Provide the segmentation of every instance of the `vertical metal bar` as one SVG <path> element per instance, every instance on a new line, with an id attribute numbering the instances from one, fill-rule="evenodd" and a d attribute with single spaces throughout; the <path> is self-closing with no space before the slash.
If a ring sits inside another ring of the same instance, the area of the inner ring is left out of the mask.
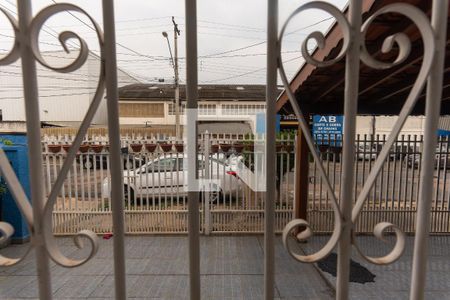
<path id="1" fill-rule="evenodd" d="M 129 204 L 133 210 L 137 210 L 138 208 L 138 206 L 137 199 L 139 195 L 138 186 L 138 182 L 135 165 L 135 161 L 136 153 L 135 155 L 134 153 L 130 155 L 132 160 L 131 164 L 130 165 L 132 168 L 132 181 L 130 181 L 134 183 L 133 195 L 132 199 L 129 200 L 130 204 Z"/>
<path id="2" fill-rule="evenodd" d="M 89 210 L 92 210 L 92 201 L 93 203 L 91 196 L 92 198 L 91 191 L 91 167 L 92 167 L 89 162 L 92 162 L 92 165 L 95 161 L 95 154 L 93 153 L 89 153 L 87 156 L 87 165 L 90 167 L 86 169 L 87 183 L 87 197 L 88 201 L 87 205 Z M 64 201 L 64 194 L 62 194 L 63 199 Z"/>
<path id="3" fill-rule="evenodd" d="M 74 180 L 74 187 L 75 193 L 74 191 L 75 201 L 75 210 L 79 211 L 78 206 L 79 198 L 78 189 L 79 179 L 77 171 L 77 164 L 75 160 L 73 163 L 73 164 Z"/>
<path id="4" fill-rule="evenodd" d="M 210 152 L 210 135 L 205 133 L 203 141 L 204 146 L 205 168 L 205 175 L 204 179 L 208 181 L 212 179 L 210 170 L 211 168 L 210 163 L 211 165 L 210 157 L 211 153 Z M 209 189 L 211 185 L 209 185 L 207 189 L 204 192 L 204 204 L 205 226 L 205 234 L 208 235 L 211 233 L 211 229 L 210 208 L 211 202 Z"/>
<path id="5" fill-rule="evenodd" d="M 276 133 L 275 129 L 276 121 L 277 74 L 278 21 L 278 0 L 268 0 L 267 37 L 267 63 L 266 96 L 266 147 L 265 151 L 266 159 L 266 186 L 265 201 L 264 244 L 264 299 L 268 300 L 274 298 L 275 263 L 274 260 L 274 216 L 276 196 L 276 138 Z"/>
<path id="6" fill-rule="evenodd" d="M 107 181 L 110 185 L 111 183 L 111 176 L 110 172 L 111 168 L 110 156 L 108 153 L 107 158 L 107 166 L 106 173 Z M 106 196 L 105 194 L 106 200 L 105 198 L 106 204 L 107 206 L 106 211 L 111 212 L 111 194 L 109 193 L 108 192 Z"/>
<path id="7" fill-rule="evenodd" d="M 196 120 L 198 103 L 198 91 L 197 38 L 197 9 L 196 0 L 185 0 L 186 40 L 186 100 L 187 114 L 193 112 L 193 115 L 187 118 L 187 155 L 192 158 L 188 162 L 188 187 L 190 188 L 189 180 L 198 179 L 197 164 L 197 149 L 197 127 Z M 188 223 L 189 245 L 189 273 L 190 295 L 190 300 L 200 300 L 201 295 L 200 284 L 200 264 L 199 217 L 198 190 L 193 191 L 189 189 L 188 194 Z"/>
<path id="8" fill-rule="evenodd" d="M 81 189 L 81 208 L 84 212 L 85 208 L 85 187 L 84 172 L 83 163 L 84 155 L 82 154 L 80 154 L 80 160 L 79 167 L 80 171 Z"/>
<path id="9" fill-rule="evenodd" d="M 386 173 L 385 172 L 386 162 L 389 161 L 390 157 L 390 155 L 389 154 L 387 160 L 384 161 L 381 172 L 381 176 L 379 176 L 380 182 L 378 193 L 378 209 L 380 212 L 383 208 L 383 194 L 382 196 L 383 188 L 383 180 Z M 377 158 L 378 156 L 378 150 L 380 146 L 384 146 L 384 142 L 382 140 L 380 145 L 379 135 L 377 135 Z"/>
<path id="10" fill-rule="evenodd" d="M 344 124 L 343 147 L 342 186 L 340 202 L 340 207 L 343 218 L 343 229 L 338 246 L 338 253 L 336 297 L 339 300 L 348 299 L 349 291 L 349 275 L 351 248 L 351 233 L 352 229 L 351 214 L 353 203 L 354 162 L 355 160 L 355 142 L 356 120 L 359 78 L 360 50 L 360 41 L 361 15 L 362 1 L 356 0 L 351 0 L 349 6 L 349 22 L 351 26 L 351 38 L 346 59 L 345 90 L 344 94 L 345 98 L 344 111 Z"/>
<path id="11" fill-rule="evenodd" d="M 401 157 L 403 157 L 403 162 L 402 164 L 405 169 L 405 179 L 406 181 L 404 194 L 405 192 L 405 198 L 404 202 L 405 204 L 405 208 L 408 208 L 408 200 L 409 196 L 408 192 L 410 189 L 409 190 L 409 185 L 413 185 L 412 184 L 410 180 L 411 175 L 410 174 L 408 164 L 408 159 L 410 156 L 411 139 L 411 135 L 409 133 L 408 135 L 407 143 L 406 147 L 403 147 L 402 150 Z"/>
<path id="12" fill-rule="evenodd" d="M 299 218 L 307 220 L 308 194 L 309 189 L 308 188 L 309 158 L 308 160 L 309 153 L 309 149 L 307 145 L 304 133 L 301 130 L 299 125 L 297 132 L 296 138 L 295 153 L 295 183 L 294 187 L 295 199 L 294 203 L 295 205 L 294 214 L 294 218 Z M 316 192 L 313 190 L 314 196 Z"/>
<path id="13" fill-rule="evenodd" d="M 448 161 L 449 157 L 449 138 L 448 136 L 443 139 L 443 142 L 445 142 L 444 153 L 444 160 L 445 158 L 444 165 L 444 173 L 443 184 L 442 197 L 441 201 L 440 210 L 444 210 L 445 197 L 446 193 L 447 181 Z"/>
<path id="14" fill-rule="evenodd" d="M 389 193 L 391 166 L 391 159 L 388 159 L 387 162 L 387 174 L 386 179 L 385 198 L 385 208 L 387 211 L 390 207 Z M 396 146 L 394 143 L 394 148 L 391 148 L 391 154 L 393 154 L 393 160 L 395 161 L 397 158 L 394 150 Z M 387 136 L 383 135 L 383 146 L 386 142 L 386 137 Z"/>
<path id="15" fill-rule="evenodd" d="M 120 137 L 118 101 L 117 72 L 115 32 L 114 5 L 114 1 L 103 0 L 103 14 L 105 41 L 104 45 L 106 82 L 107 98 L 108 124 L 108 131 L 110 144 L 111 172 L 111 201 L 113 225 L 114 237 L 114 263 L 115 295 L 115 299 L 126 299 L 126 282 L 124 234 L 125 229 L 124 224 L 124 212 L 122 167 Z"/>
<path id="16" fill-rule="evenodd" d="M 414 138 L 414 143 L 413 145 L 411 158 L 407 158 L 411 160 L 412 176 L 411 177 L 412 184 L 411 185 L 411 190 L 410 203 L 409 203 L 411 211 L 413 208 L 415 190 L 414 188 L 416 184 L 415 180 L 416 180 L 415 164 L 415 160 L 417 153 L 417 146 L 418 142 L 417 139 L 417 135 L 415 135 Z"/>
<path id="17" fill-rule="evenodd" d="M 146 190 L 145 188 L 146 200 L 146 210 L 149 210 L 149 195 L 150 191 L 149 190 L 150 186 L 149 185 L 149 175 L 148 177 L 149 172 L 148 168 L 149 158 L 149 154 L 147 151 L 144 156 L 144 163 L 145 169 L 143 169 L 145 172 L 145 182 Z M 154 184 L 153 181 L 152 184 Z M 142 169 L 142 166 L 141 167 Z M 152 194 L 153 196 L 153 193 Z"/>
<path id="18" fill-rule="evenodd" d="M 359 149 L 358 145 L 360 144 L 360 134 L 357 134 L 355 142 L 356 147 L 355 151 L 355 159 L 356 161 L 355 166 L 355 170 L 354 189 L 355 196 L 354 197 L 354 201 L 356 201 L 357 197 L 356 195 L 359 193 L 357 193 L 358 189 L 359 167 L 360 166 L 359 161 L 358 154 L 359 156 Z M 341 183 L 341 176 L 339 176 L 340 180 Z M 339 160 L 342 161 L 342 160 L 343 159 Z M 342 169 L 341 167 L 340 169 Z M 334 184 L 333 186 L 335 186 Z"/>
<path id="19" fill-rule="evenodd" d="M 102 159 L 102 154 L 97 154 L 94 156 L 93 169 L 93 184 L 94 184 L 93 188 L 94 192 L 94 198 L 92 202 L 95 203 L 94 210 L 97 211 L 99 206 L 98 195 L 97 178 L 98 174 L 97 169 L 97 161 L 101 161 Z M 69 198 L 69 204 L 70 202 L 70 196 Z"/>
<path id="20" fill-rule="evenodd" d="M 439 118 L 443 79 L 443 69 L 446 49 L 445 45 L 447 38 L 446 32 L 447 26 L 447 19 L 449 0 L 433 0 L 431 23 L 435 33 L 436 43 L 436 47 L 434 55 L 434 61 L 429 72 L 427 87 L 426 110 L 426 116 L 424 134 L 424 147 L 422 160 L 423 167 L 420 179 L 419 196 L 417 215 L 417 225 L 414 249 L 412 277 L 410 299 L 415 300 L 424 299 L 428 244 L 431 198 L 433 187 L 433 179 L 436 141 L 437 139 L 436 134 Z"/>
<path id="21" fill-rule="evenodd" d="M 34 232 L 31 237 L 34 241 L 35 248 L 38 279 L 39 295 L 40 299 L 52 299 L 51 278 L 49 264 L 49 260 L 45 246 L 42 242 L 43 227 L 42 225 L 43 221 L 51 222 L 51 220 L 43 220 L 45 200 L 44 199 L 43 162 L 40 131 L 40 116 L 36 63 L 30 45 L 29 27 L 32 20 L 32 6 L 30 0 L 17 1 L 19 21 L 19 35 L 23 85 L 25 102 L 26 125 L 29 148 L 28 149 L 30 174 L 30 183 L 31 197 L 34 220 Z"/>

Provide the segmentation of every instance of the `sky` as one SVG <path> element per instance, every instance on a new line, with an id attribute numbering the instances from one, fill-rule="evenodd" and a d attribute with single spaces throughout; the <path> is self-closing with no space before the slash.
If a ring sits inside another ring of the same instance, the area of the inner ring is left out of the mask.
<path id="1" fill-rule="evenodd" d="M 265 84 L 267 1 L 257 0 L 197 0 L 199 71 L 199 84 Z M 183 0 L 115 0 L 117 54 L 118 66 L 145 83 L 158 82 L 161 78 L 166 83 L 173 83 L 174 77 L 167 41 L 162 34 L 163 30 L 167 32 L 173 53 L 174 49 L 172 15 L 178 24 L 181 34 L 178 39 L 179 68 L 180 82 L 185 83 L 185 24 Z M 282 48 L 282 57 L 288 78 L 292 77 L 303 63 L 300 51 L 301 43 L 309 33 L 319 30 L 325 33 L 334 20 L 327 13 L 316 10 L 309 10 L 299 14 L 288 25 Z M 69 14 L 64 12 L 49 18 L 40 34 L 41 51 L 62 49 L 56 37 L 62 30 L 72 30 L 85 39 L 92 51 L 98 54 L 99 48 L 96 35 L 88 18 L 78 13 Z M 101 1 L 86 0 L 64 1 L 73 3 L 85 10 L 102 26 Z M 280 29 L 293 10 L 309 0 L 279 0 L 279 25 Z M 12 42 L 12 31 L 4 17 L 0 15 L 0 52 L 10 49 Z M 13 14 L 17 13 L 16 0 L 0 0 L 0 7 Z M 34 14 L 49 5 L 54 4 L 55 0 L 32 0 Z M 346 5 L 346 0 L 327 1 L 341 9 Z M 76 48 L 78 43 L 73 41 L 69 44 Z M 311 43 L 307 47 L 311 49 L 316 45 Z"/>

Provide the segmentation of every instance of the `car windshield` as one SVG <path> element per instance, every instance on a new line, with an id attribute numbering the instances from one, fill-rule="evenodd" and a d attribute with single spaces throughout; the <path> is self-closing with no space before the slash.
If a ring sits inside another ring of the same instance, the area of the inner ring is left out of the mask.
<path id="1" fill-rule="evenodd" d="M 176 163 L 176 158 L 165 158 L 154 161 L 147 166 L 147 172 L 169 172 L 174 170 L 174 167 Z"/>

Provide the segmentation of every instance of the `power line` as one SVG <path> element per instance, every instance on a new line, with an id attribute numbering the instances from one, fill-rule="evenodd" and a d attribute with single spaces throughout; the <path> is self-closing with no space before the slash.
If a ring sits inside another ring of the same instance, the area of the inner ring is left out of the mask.
<path id="1" fill-rule="evenodd" d="M 203 55 L 197 57 L 201 58 L 205 58 L 214 56 L 221 55 L 229 53 L 231 53 L 244 50 L 247 49 L 260 45 L 267 43 L 265 42 L 267 41 L 263 41 L 261 42 L 260 42 L 242 47 L 225 51 L 223 52 L 213 53 L 215 54 Z"/>
<path id="2" fill-rule="evenodd" d="M 162 59 L 166 59 L 162 56 L 158 57 L 159 56 L 151 56 L 140 53 L 117 42 L 116 43 L 117 45 L 133 53 L 138 56 L 147 58 L 151 60 L 158 60 L 158 58 Z M 66 12 L 92 30 L 96 32 L 95 28 L 78 17 L 71 12 L 66 10 Z M 49 45 L 56 46 L 60 47 L 62 45 L 41 41 L 38 42 Z M 57 39 L 59 38 L 55 35 L 43 29 L 43 31 L 54 37 Z M 6 7 L 2 5 L 1 6 L 13 13 L 17 15 L 17 13 Z M 15 4 L 10 2 L 11 1 L 7 0 L 8 3 L 16 8 Z M 49 27 L 45 25 L 44 26 L 46 27 L 58 34 L 56 31 Z M 100 51 L 92 50 L 94 49 L 88 51 L 94 52 L 98 52 Z M 58 4 L 55 0 L 51 0 L 53 3 Z M 96 59 L 100 60 L 100 57 L 96 57 Z M 15 37 L 9 36 L 6 37 L 14 38 Z M 79 47 L 73 47 L 76 49 Z"/>
<path id="3" fill-rule="evenodd" d="M 140 56 L 149 58 L 150 59 L 155 59 L 150 56 L 140 53 L 118 42 L 115 44 L 127 50 Z M 92 30 L 96 31 L 96 29 L 89 24 L 84 21 L 78 17 L 70 11 L 66 10 L 66 12 L 79 21 Z M 51 0 L 53 3 L 58 4 L 55 0 Z"/>
<path id="4" fill-rule="evenodd" d="M 285 34 L 286 36 L 294 34 L 297 32 L 301 31 L 308 28 L 315 26 L 319 24 L 327 21 L 333 19 L 333 17 L 330 17 L 323 19 L 316 22 L 307 26 L 294 30 Z"/>
<path id="5" fill-rule="evenodd" d="M 235 52 L 240 51 L 261 45 L 267 42 L 266 40 L 257 43 L 242 47 L 225 51 L 212 54 L 197 56 L 200 58 L 206 58 Z M 117 42 L 116 44 L 121 47 L 139 56 L 145 57 L 153 60 L 158 56 L 151 56 L 140 53 L 139 52 L 121 44 Z M 321 20 L 312 24 L 293 31 L 286 34 L 287 35 L 293 34 L 296 32 L 315 26 L 321 23 L 333 19 L 330 17 Z M 90 29 L 95 31 L 95 28 L 78 17 L 69 11 L 65 11 L 68 13 Z M 56 4 L 58 3 L 54 0 L 50 0 Z M 186 58 L 180 57 L 181 60 Z M 238 26 L 237 24 L 232 26 Z"/>
<path id="6" fill-rule="evenodd" d="M 56 97 L 66 96 L 79 95 L 91 95 L 92 93 L 85 92 L 83 93 L 69 93 L 46 95 L 39 95 L 39 98 Z M 24 99 L 24 96 L 20 96 L 16 97 L 8 97 L 9 100 L 13 100 Z"/>
<path id="7" fill-rule="evenodd" d="M 266 67 L 264 67 L 255 70 L 239 74 L 235 75 L 236 76 L 231 76 L 223 78 L 222 78 L 206 81 L 203 82 L 208 83 L 223 81 L 231 79 L 233 79 L 241 77 L 261 71 L 266 69 Z M 301 56 L 284 61 L 283 63 L 289 62 L 297 59 L 304 58 Z"/>
<path id="8" fill-rule="evenodd" d="M 199 71 L 199 74 L 205 73 L 208 74 L 208 73 L 226 75 L 232 75 L 230 76 L 234 78 L 234 76 L 240 77 L 244 76 L 246 77 L 250 77 L 260 79 L 266 75 L 258 73 L 261 71 L 263 71 L 264 70 L 259 70 L 256 72 L 254 72 L 259 74 L 256 74 L 251 74 L 251 73 L 240 76 L 236 76 L 239 75 L 241 75 L 231 72 L 224 72 L 213 69 L 213 70 L 206 69 L 202 71 Z M 207 81 L 205 82 L 209 82 L 211 81 Z"/>
<path id="9" fill-rule="evenodd" d="M 90 82 L 93 80 L 85 79 L 69 78 L 59 77 L 51 75 L 38 75 L 38 78 L 42 77 L 43 78 L 49 78 L 63 80 L 71 81 L 86 82 Z M 0 73 L 11 75 L 17 75 L 17 77 L 22 77 L 22 73 L 18 73 L 7 71 L 0 70 Z"/>
<path id="10" fill-rule="evenodd" d="M 265 31 L 264 28 L 254 27 L 246 25 L 238 25 L 234 24 L 224 23 L 213 21 L 198 19 L 200 20 L 196 20 L 200 23 L 206 23 L 220 25 L 232 27 L 243 28 L 258 30 L 263 32 Z M 176 16 L 179 18 L 185 19 L 185 18 L 181 16 Z"/>
<path id="11" fill-rule="evenodd" d="M 241 77 L 248 75 L 253 74 L 262 70 L 265 70 L 266 68 L 267 67 L 262 67 L 264 68 L 261 68 L 251 71 L 240 74 L 227 77 L 223 78 L 217 79 L 212 80 L 204 81 L 206 83 L 211 83 L 221 81 L 238 78 Z"/>
<path id="12" fill-rule="evenodd" d="M 245 25 L 240 25 L 223 23 L 205 20 L 196 20 L 200 23 L 205 23 L 219 25 L 230 27 L 234 27 L 238 29 L 246 29 L 256 31 L 264 32 L 264 28 L 253 27 Z M 143 22 L 148 21 L 159 20 L 167 18 L 171 18 L 171 16 L 163 16 L 163 17 L 141 18 L 137 19 L 117 20 L 116 19 L 115 23 L 128 23 Z M 61 25 L 59 26 L 53 26 L 56 27 L 66 27 L 66 25 Z M 178 18 L 184 19 L 184 17 L 180 16 L 175 16 Z M 75 24 L 71 25 L 69 26 L 79 26 Z"/>
<path id="13" fill-rule="evenodd" d="M 267 42 L 266 40 L 264 41 L 246 46 L 239 48 L 226 51 L 218 53 L 207 55 L 199 56 L 199 58 L 205 58 L 213 56 L 221 55 L 225 54 L 239 51 L 247 49 L 261 45 L 266 43 Z M 331 17 L 327 18 L 326 18 L 307 26 L 305 26 L 296 30 L 295 30 L 285 34 L 287 35 L 290 35 L 302 30 L 312 27 L 329 20 L 333 18 Z"/>
<path id="14" fill-rule="evenodd" d="M 158 20 L 168 18 L 172 16 L 164 16 L 162 17 L 144 18 L 138 19 L 120 20 L 116 20 L 115 23 L 123 23 L 138 22 L 145 21 Z M 52 27 L 58 28 L 63 27 L 67 27 L 67 25 L 57 25 Z M 68 26 L 75 27 L 79 26 L 77 27 L 83 26 L 80 24 L 73 24 Z"/>

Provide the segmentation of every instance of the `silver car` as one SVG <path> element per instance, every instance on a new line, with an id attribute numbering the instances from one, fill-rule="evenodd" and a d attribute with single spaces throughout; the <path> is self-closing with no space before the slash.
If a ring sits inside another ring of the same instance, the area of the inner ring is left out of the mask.
<path id="1" fill-rule="evenodd" d="M 171 153 L 160 156 L 145 163 L 140 167 L 133 170 L 126 170 L 123 172 L 124 186 L 124 195 L 125 199 L 133 199 L 136 197 L 183 197 L 187 195 L 187 182 L 186 155 L 181 153 Z M 210 158 L 209 165 L 210 177 L 213 181 L 211 184 L 213 189 L 220 194 L 227 195 L 236 195 L 241 188 L 243 182 L 239 179 L 235 170 L 234 160 L 229 159 L 215 155 Z M 199 178 L 205 178 L 206 165 L 204 155 L 198 155 L 198 168 Z M 110 197 L 110 178 L 104 178 L 102 185 L 102 194 L 104 198 Z"/>

